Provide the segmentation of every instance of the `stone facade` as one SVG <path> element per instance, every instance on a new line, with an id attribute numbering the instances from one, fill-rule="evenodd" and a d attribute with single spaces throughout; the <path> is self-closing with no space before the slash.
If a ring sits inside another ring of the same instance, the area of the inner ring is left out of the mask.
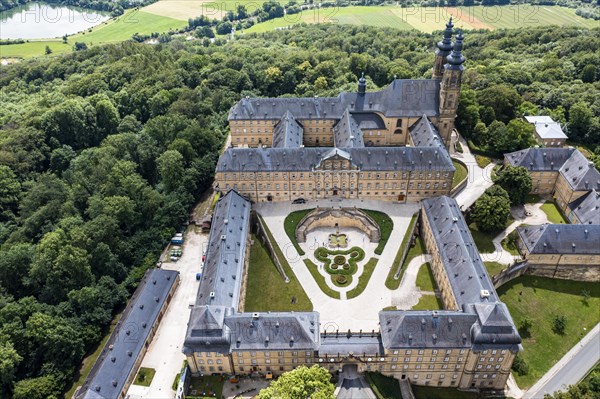
<path id="1" fill-rule="evenodd" d="M 337 226 L 345 228 L 354 228 L 362 231 L 369 237 L 370 241 L 375 243 L 380 240 L 380 232 L 379 227 L 376 222 L 363 212 L 354 208 L 342 208 L 338 209 L 328 208 L 317 208 L 305 216 L 299 223 L 295 233 L 296 238 L 298 242 L 306 242 L 306 235 L 312 230 L 319 227 L 328 227 Z"/>

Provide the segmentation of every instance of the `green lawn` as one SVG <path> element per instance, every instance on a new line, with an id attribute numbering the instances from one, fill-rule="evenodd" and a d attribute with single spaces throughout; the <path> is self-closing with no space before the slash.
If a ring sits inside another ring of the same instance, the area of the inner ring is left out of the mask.
<path id="1" fill-rule="evenodd" d="M 428 294 L 424 294 L 420 299 L 418 303 L 414 306 L 413 306 L 411 310 L 442 310 L 443 306 L 442 301 L 434 295 Z"/>
<path id="2" fill-rule="evenodd" d="M 321 275 L 318 270 L 318 266 L 308 259 L 305 259 L 304 262 L 309 271 L 320 288 L 326 295 L 335 299 L 340 299 L 340 293 L 337 291 L 330 288 L 327 284 L 324 276 Z"/>
<path id="3" fill-rule="evenodd" d="M 483 232 L 479 231 L 475 222 L 474 222 L 469 225 L 469 229 L 476 245 L 480 253 L 490 253 L 495 251 L 495 248 L 492 242 L 493 240 L 501 231 L 487 232 Z M 511 216 L 509 216 L 505 228 L 514 222 L 514 218 Z"/>
<path id="4" fill-rule="evenodd" d="M 374 271 L 377 264 L 378 260 L 374 258 L 372 258 L 365 264 L 363 273 L 359 276 L 358 281 L 358 285 L 353 289 L 347 292 L 347 299 L 351 299 L 356 297 L 360 295 L 365 289 Z"/>
<path id="5" fill-rule="evenodd" d="M 568 222 L 562 215 L 562 213 L 553 201 L 547 201 L 541 206 L 541 210 L 547 215 L 548 219 L 551 223 L 558 224 L 567 224 Z"/>
<path id="6" fill-rule="evenodd" d="M 520 388 L 527 388 L 532 385 L 543 375 L 592 328 L 600 321 L 600 284 L 544 278 L 535 276 L 522 276 L 504 285 L 497 290 L 501 300 L 506 303 L 517 327 L 526 316 L 532 321 L 531 337 L 522 337 L 524 351 L 521 355 L 529 365 L 530 372 L 525 376 L 514 375 Z M 555 315 L 564 315 L 567 319 L 565 334 L 559 335 L 552 331 L 552 321 Z M 582 294 L 586 290 L 590 296 L 587 305 Z"/>
<path id="7" fill-rule="evenodd" d="M 381 255 L 393 229 L 393 222 L 389 216 L 385 213 L 373 210 L 362 209 L 360 210 L 364 212 L 376 222 L 379 226 L 381 235 L 380 240 L 377 247 L 374 252 L 378 255 Z"/>
<path id="8" fill-rule="evenodd" d="M 508 266 L 497 262 L 484 262 L 484 264 L 490 277 L 498 274 Z"/>
<path id="9" fill-rule="evenodd" d="M 419 269 L 416 280 L 416 285 L 423 291 L 427 291 L 432 292 L 435 290 L 436 286 L 435 280 L 432 272 L 430 263 L 424 263 Z"/>
<path id="10" fill-rule="evenodd" d="M 300 247 L 296 239 L 295 232 L 299 222 L 310 212 L 314 209 L 307 209 L 305 210 L 296 211 L 291 213 L 285 218 L 284 223 L 284 228 L 290 240 L 300 255 L 304 255 L 305 253 Z"/>
<path id="11" fill-rule="evenodd" d="M 150 34 L 154 32 L 161 33 L 179 29 L 187 25 L 187 21 L 179 20 L 149 13 L 137 10 L 129 10 L 120 17 L 106 21 L 93 28 L 91 32 L 79 33 L 68 37 L 68 44 L 63 44 L 61 39 L 54 39 L 35 41 L 31 41 L 27 43 L 4 46 L 0 46 L 0 56 L 6 58 L 14 57 L 25 58 L 40 56 L 45 55 L 45 46 L 48 44 L 55 54 L 70 52 L 75 42 L 84 42 L 90 45 L 113 42 L 118 42 L 131 39 L 132 35 L 136 33 L 143 34 Z"/>
<path id="12" fill-rule="evenodd" d="M 452 161 L 452 162 L 456 170 L 454 174 L 452 184 L 452 188 L 454 188 L 455 187 L 465 179 L 466 179 L 468 174 L 467 169 L 463 164 L 455 160 Z"/>
<path id="13" fill-rule="evenodd" d="M 287 284 L 284 281 L 268 253 L 257 237 L 253 235 L 252 237 L 254 244 L 250 247 L 249 266 L 244 307 L 245 312 L 264 311 L 311 311 L 313 307 L 311 302 L 304 290 L 291 269 L 285 271 L 290 280 Z M 296 304 L 292 303 L 292 297 L 296 297 Z M 269 290 L 264 288 L 269 286 Z"/>
<path id="14" fill-rule="evenodd" d="M 516 230 L 513 230 L 512 232 L 508 234 L 506 238 L 504 238 L 501 242 L 501 246 L 512 255 L 515 256 L 519 256 L 520 254 L 518 249 L 516 245 L 516 241 L 518 238 L 518 234 Z"/>
<path id="15" fill-rule="evenodd" d="M 134 385 L 138 385 L 146 387 L 149 387 L 156 373 L 156 370 L 152 368 L 147 368 L 141 367 L 138 372 L 133 383 Z"/>
<path id="16" fill-rule="evenodd" d="M 476 161 L 478 165 L 480 168 L 484 168 L 490 164 L 491 162 L 492 164 L 492 159 L 488 157 L 481 155 L 475 155 Z"/>
<path id="17" fill-rule="evenodd" d="M 399 266 L 400 267 L 400 263 L 402 255 L 406 246 L 409 243 L 410 235 L 408 234 L 412 229 L 418 218 L 418 213 L 412 217 L 399 249 L 396 255 L 385 282 L 386 287 L 391 290 L 394 290 L 398 288 L 400 284 L 405 268 L 401 269 L 398 280 L 393 278 L 396 273 Z"/>
<path id="18" fill-rule="evenodd" d="M 378 399 L 393 399 L 402 398 L 400 390 L 399 381 L 392 377 L 385 376 L 378 372 L 367 372 L 366 375 L 370 386 Z"/>
<path id="19" fill-rule="evenodd" d="M 436 388 L 424 386 L 419 386 L 413 385 L 412 388 L 416 399 L 478 399 L 478 394 L 474 392 L 460 391 L 456 389 L 450 388 Z"/>
<path id="20" fill-rule="evenodd" d="M 193 396 L 208 397 L 212 397 L 221 398 L 223 393 L 223 386 L 225 381 L 225 377 L 221 376 L 213 376 L 206 375 L 199 377 L 192 377 L 189 383 L 191 387 L 188 393 L 187 397 Z"/>
<path id="21" fill-rule="evenodd" d="M 402 265 L 402 270 L 405 270 L 406 268 L 414 258 L 420 255 L 425 254 L 426 254 L 426 249 L 422 239 L 419 235 L 415 241 L 415 245 L 409 249 L 408 253 Z M 402 280 L 400 278 L 398 281 Z"/>

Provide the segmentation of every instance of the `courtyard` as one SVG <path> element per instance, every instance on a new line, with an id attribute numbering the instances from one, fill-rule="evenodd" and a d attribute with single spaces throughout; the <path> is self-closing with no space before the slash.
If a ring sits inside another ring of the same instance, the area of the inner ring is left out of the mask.
<path id="1" fill-rule="evenodd" d="M 254 209 L 260 214 L 278 245 L 295 276 L 310 299 L 314 310 L 319 312 L 323 329 L 334 330 L 378 330 L 378 312 L 384 308 L 407 302 L 405 297 L 411 296 L 411 307 L 419 302 L 420 295 L 414 279 L 407 278 L 408 286 L 402 283 L 398 289 L 390 290 L 385 287 L 385 282 L 413 216 L 419 209 L 419 204 L 400 204 L 381 201 L 368 200 L 326 199 L 299 204 L 283 203 L 259 203 L 254 205 Z M 367 234 L 360 229 L 351 227 L 320 226 L 307 232 L 305 242 L 299 242 L 297 248 L 286 233 L 284 221 L 291 212 L 319 208 L 357 208 L 367 210 L 375 210 L 387 214 L 394 225 L 384 248 L 378 248 L 381 242 L 372 242 Z M 323 257 L 316 257 L 316 251 L 324 249 L 330 251 L 330 264 L 334 264 L 336 255 L 344 255 L 344 263 L 339 259 L 341 270 L 329 267 L 329 273 Z M 334 245 L 330 238 L 332 234 L 345 234 L 346 248 Z M 357 257 L 355 269 L 350 265 L 353 253 L 353 247 L 358 247 L 365 254 Z M 337 275 L 348 276 L 343 284 L 336 281 Z M 415 278 L 420 264 L 413 267 Z M 416 260 L 415 264 L 420 261 L 425 263 L 425 256 Z"/>

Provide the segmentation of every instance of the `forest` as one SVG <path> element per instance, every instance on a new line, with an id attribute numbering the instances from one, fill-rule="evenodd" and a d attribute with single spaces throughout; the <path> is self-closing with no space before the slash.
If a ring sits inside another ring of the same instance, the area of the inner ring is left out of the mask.
<path id="1" fill-rule="evenodd" d="M 128 42 L 94 47 L 63 56 L 45 57 L 0 68 L 0 280 L 0 395 L 19 399 L 58 398 L 71 385 L 84 355 L 97 345 L 114 315 L 120 310 L 146 269 L 153 266 L 169 237 L 187 220 L 189 211 L 200 194 L 211 185 L 216 159 L 226 139 L 228 109 L 242 96 L 335 96 L 342 90 L 355 91 L 357 78 L 365 71 L 370 91 L 386 86 L 393 78 L 430 78 L 434 46 L 440 36 L 408 31 L 357 26 L 313 25 L 259 35 L 246 35 L 231 42 L 202 40 L 187 42 L 178 39 L 155 45 Z M 515 31 L 467 32 L 464 50 L 467 60 L 460 109 L 459 129 L 479 150 L 495 154 L 532 145 L 530 131 L 518 120 L 523 113 L 548 113 L 566 125 L 573 141 L 589 149 L 591 158 L 600 156 L 600 29 L 590 31 L 573 28 L 546 27 Z"/>

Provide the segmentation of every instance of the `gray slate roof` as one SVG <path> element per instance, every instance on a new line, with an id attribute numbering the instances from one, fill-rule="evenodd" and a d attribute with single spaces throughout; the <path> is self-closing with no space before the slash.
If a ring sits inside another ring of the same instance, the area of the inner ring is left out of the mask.
<path id="1" fill-rule="evenodd" d="M 522 166 L 532 171 L 547 171 L 558 170 L 565 179 L 575 191 L 583 191 L 595 189 L 600 191 L 600 174 L 594 166 L 579 150 L 572 148 L 530 148 L 507 154 L 505 154 L 505 158 L 512 166 Z"/>
<path id="2" fill-rule="evenodd" d="M 522 241 L 527 247 L 528 251 L 533 254 L 600 254 L 600 225 L 580 224 L 546 224 L 537 226 L 517 227 L 517 231 Z"/>
<path id="3" fill-rule="evenodd" d="M 319 323 L 319 314 L 315 312 L 269 312 L 265 313 L 242 313 L 229 316 L 225 319 L 225 324 L 229 328 L 231 337 L 231 350 L 297 350 L 317 350 L 320 342 Z"/>
<path id="4" fill-rule="evenodd" d="M 337 339 L 335 333 L 330 332 L 325 335 L 321 334 L 321 344 L 319 350 L 319 355 L 323 355 L 334 356 L 352 354 L 358 357 L 362 357 L 370 355 L 382 355 L 384 350 L 380 335 L 376 331 L 374 335 L 369 332 L 363 332 L 361 336 L 355 332 L 348 338 L 347 332 L 339 332 Z"/>
<path id="5" fill-rule="evenodd" d="M 383 346 L 388 349 L 411 348 L 468 348 L 472 345 L 471 328 L 478 318 L 475 314 L 456 311 L 380 311 L 379 316 Z"/>
<path id="6" fill-rule="evenodd" d="M 202 347 L 208 347 L 212 352 L 229 353 L 229 337 L 224 328 L 224 324 L 225 316 L 233 312 L 233 308 L 223 306 L 205 305 L 203 306 L 195 306 L 191 311 L 184 342 L 183 352 L 187 354 L 193 352 L 193 348 Z"/>
<path id="7" fill-rule="evenodd" d="M 228 148 L 219 159 L 216 170 L 220 172 L 275 172 L 310 171 L 323 160 L 326 155 L 331 153 L 336 148 L 326 147 L 307 147 L 303 148 Z M 369 147 L 367 148 L 347 148 L 343 150 L 351 156 L 351 161 L 363 171 L 409 171 L 414 170 L 421 171 L 454 171 L 451 159 L 445 149 L 432 147 Z"/>
<path id="8" fill-rule="evenodd" d="M 196 300 L 196 305 L 213 305 L 237 308 L 239 297 L 242 272 L 245 257 L 246 241 L 249 232 L 250 202 L 241 196 L 235 190 L 231 190 L 218 201 L 214 211 L 203 272 Z"/>
<path id="9" fill-rule="evenodd" d="M 95 399 L 117 399 L 123 389 L 127 379 L 132 372 L 135 363 L 144 345 L 164 303 L 179 274 L 177 271 L 158 269 L 149 269 L 131 299 L 122 317 L 78 394 L 76 398 Z"/>
<path id="10" fill-rule="evenodd" d="M 436 128 L 430 121 L 426 115 L 423 115 L 420 120 L 410 127 L 409 132 L 414 146 L 433 147 L 443 147 L 443 143 L 441 138 Z"/>
<path id="11" fill-rule="evenodd" d="M 273 138 L 272 147 L 284 148 L 300 148 L 303 142 L 303 128 L 296 120 L 291 112 L 287 111 L 273 130 Z"/>
<path id="12" fill-rule="evenodd" d="M 581 224 L 591 224 L 600 225 L 600 193 L 594 189 L 580 198 L 572 202 L 569 206 L 578 219 Z"/>
<path id="13" fill-rule="evenodd" d="M 538 135 L 543 139 L 568 139 L 567 135 L 563 131 L 559 123 L 555 122 L 551 117 L 547 116 L 525 116 L 525 118 L 529 123 L 533 124 Z"/>
<path id="14" fill-rule="evenodd" d="M 423 210 L 427 218 L 439 249 L 439 253 L 453 292 L 459 307 L 474 303 L 493 303 L 499 300 L 470 232 L 456 201 L 452 198 L 445 196 L 426 199 L 422 201 Z M 482 298 L 482 291 L 487 291 L 488 297 Z"/>
<path id="15" fill-rule="evenodd" d="M 336 148 L 351 148 L 364 147 L 363 134 L 358 124 L 348 110 L 346 110 L 339 121 L 334 127 L 334 143 Z"/>
<path id="16" fill-rule="evenodd" d="M 485 347 L 490 344 L 494 344 L 495 348 L 501 345 L 515 346 L 521 344 L 521 339 L 511 317 L 508 309 L 504 303 L 500 302 L 490 304 L 478 303 L 471 305 L 473 313 L 477 314 L 478 322 L 474 326 L 472 331 L 473 337 L 473 341 L 475 348 L 479 345 Z"/>
<path id="17" fill-rule="evenodd" d="M 600 174 L 592 162 L 587 159 L 579 150 L 575 150 L 569 159 L 564 164 L 560 170 L 560 172 L 573 189 L 577 191 L 583 191 L 595 189 L 600 191 Z"/>
<path id="18" fill-rule="evenodd" d="M 240 100 L 229 112 L 228 120 L 242 119 L 279 120 L 288 111 L 292 112 L 298 120 L 309 119 L 340 119 L 347 108 L 353 113 L 379 112 L 388 117 L 414 117 L 423 115 L 434 116 L 439 115 L 439 81 L 431 79 L 411 80 L 404 80 L 396 79 L 388 86 L 382 90 L 375 92 L 370 92 L 360 95 L 356 92 L 345 92 L 336 97 L 324 98 L 245 98 Z"/>
<path id="19" fill-rule="evenodd" d="M 529 148 L 522 150 L 506 154 L 505 155 L 505 159 L 513 166 L 521 166 L 531 171 L 558 171 L 576 150 L 572 148 Z"/>

